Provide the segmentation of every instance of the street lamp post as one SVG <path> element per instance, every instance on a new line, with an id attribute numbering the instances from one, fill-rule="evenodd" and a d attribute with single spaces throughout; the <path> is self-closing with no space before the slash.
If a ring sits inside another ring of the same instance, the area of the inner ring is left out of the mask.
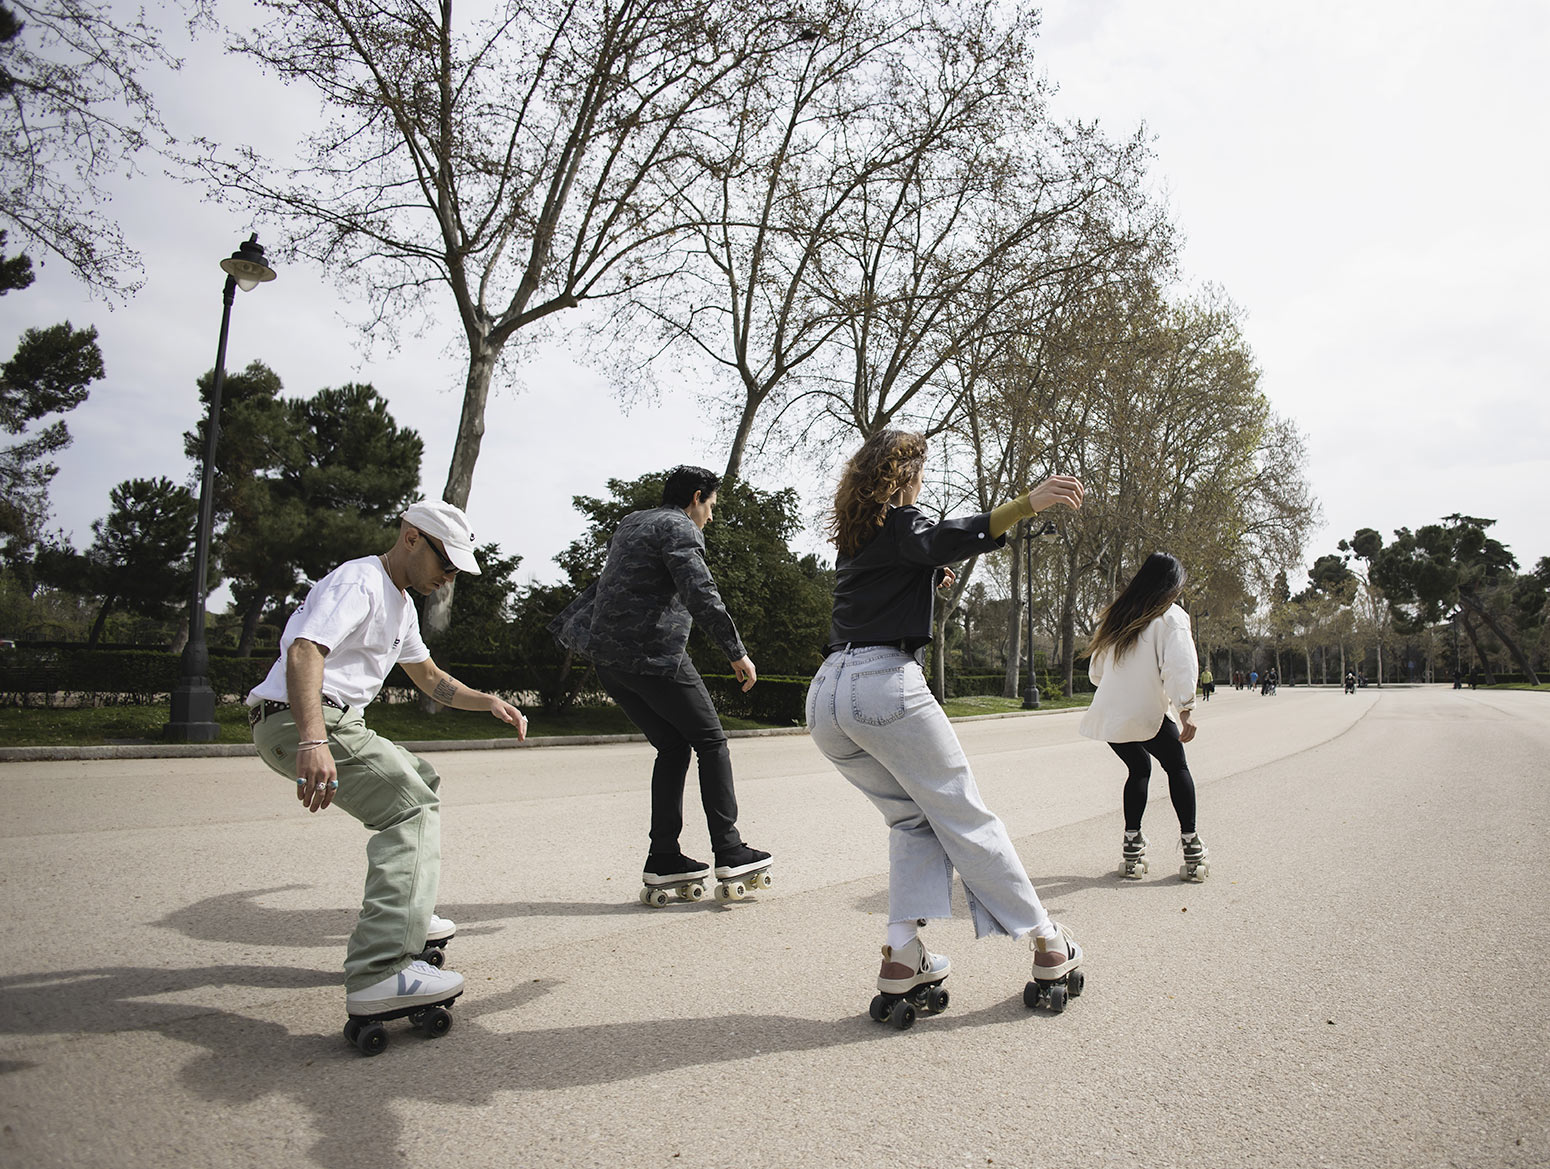
<path id="1" fill-rule="evenodd" d="M 1025 568 L 1027 648 L 1027 685 L 1022 706 L 1026 710 L 1040 709 L 1040 694 L 1035 673 L 1032 597 L 1033 542 L 1040 536 L 1054 534 L 1057 529 L 1051 520 L 1038 527 L 1031 521 L 1027 521 L 1023 538 L 1026 548 Z"/>
<path id="2" fill-rule="evenodd" d="M 223 289 L 223 308 L 202 460 L 202 473 L 196 536 L 196 553 L 189 614 L 189 636 L 181 658 L 180 679 L 171 696 L 171 718 L 164 728 L 165 739 L 184 742 L 211 742 L 218 736 L 219 727 L 215 719 L 216 698 L 208 680 L 208 651 L 205 638 L 205 615 L 209 558 L 213 521 L 213 479 L 225 374 L 224 369 L 230 316 L 236 290 L 248 291 L 275 278 L 276 273 L 269 267 L 255 233 L 219 265 L 227 274 Z"/>

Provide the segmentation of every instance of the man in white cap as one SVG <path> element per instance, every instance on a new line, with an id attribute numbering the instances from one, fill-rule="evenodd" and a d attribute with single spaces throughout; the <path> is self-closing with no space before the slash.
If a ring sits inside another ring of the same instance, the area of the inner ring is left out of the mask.
<path id="1" fill-rule="evenodd" d="M 404 511 L 397 542 L 386 554 L 347 561 L 316 583 L 285 625 L 278 661 L 247 699 L 255 744 L 267 767 L 294 782 L 297 798 L 314 814 L 335 802 L 374 833 L 367 847 L 368 870 L 361 913 L 346 948 L 347 1012 L 360 1017 L 446 1001 L 462 992 L 463 976 L 427 963 L 431 943 L 444 945 L 456 928 L 433 913 L 440 872 L 439 777 L 430 764 L 366 729 L 362 709 L 377 696 L 394 664 L 400 665 L 416 686 L 446 707 L 484 711 L 526 733 L 524 714 L 499 697 L 468 688 L 435 665 L 421 635 L 409 588 L 427 596 L 461 572 L 479 574 L 473 536 L 463 511 L 445 502 L 423 501 Z"/>

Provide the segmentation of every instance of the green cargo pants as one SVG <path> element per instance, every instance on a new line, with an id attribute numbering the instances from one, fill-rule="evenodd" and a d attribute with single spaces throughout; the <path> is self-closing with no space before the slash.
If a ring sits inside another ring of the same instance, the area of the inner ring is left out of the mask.
<path id="1" fill-rule="evenodd" d="M 342 711 L 324 706 L 323 715 L 339 784 L 333 802 L 374 833 L 367 845 L 367 873 L 361 912 L 347 944 L 345 966 L 347 994 L 362 990 L 404 969 L 422 951 L 438 891 L 440 867 L 439 776 L 428 763 L 368 729 L 359 710 Z M 253 737 L 261 759 L 294 788 L 298 732 L 289 710 L 274 712 L 253 725 Z"/>

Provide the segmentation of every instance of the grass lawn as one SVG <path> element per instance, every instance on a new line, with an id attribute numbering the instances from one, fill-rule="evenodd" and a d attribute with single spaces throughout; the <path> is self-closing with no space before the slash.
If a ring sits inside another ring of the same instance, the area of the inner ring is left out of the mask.
<path id="1" fill-rule="evenodd" d="M 994 696 L 968 696 L 949 699 L 944 705 L 944 709 L 950 718 L 1023 711 L 1023 699 Z M 1088 693 L 1056 699 L 1041 698 L 1040 710 L 1083 708 L 1089 705 L 1092 695 Z"/>
<path id="2" fill-rule="evenodd" d="M 170 713 L 167 705 L 81 707 L 0 707 L 0 744 L 7 746 L 79 746 L 159 743 Z M 515 730 L 483 713 L 447 710 L 435 715 L 424 714 L 415 703 L 375 703 L 368 709 L 366 719 L 374 731 L 399 742 L 472 739 L 515 738 Z M 617 706 L 576 708 L 560 716 L 547 716 L 540 710 L 527 710 L 530 737 L 547 737 L 639 733 Z M 955 698 L 944 704 L 950 718 L 1022 711 L 1022 699 L 983 696 Z M 238 703 L 218 706 L 219 743 L 250 743 L 246 708 Z M 1081 695 L 1073 699 L 1043 700 L 1042 710 L 1087 706 L 1091 695 Z M 729 717 L 722 720 L 727 729 L 756 729 L 765 724 Z"/>
<path id="3" fill-rule="evenodd" d="M 0 744 L 11 746 L 76 746 L 162 742 L 162 730 L 170 715 L 168 705 L 87 707 L 82 709 L 0 707 Z M 396 741 L 514 738 L 516 730 L 484 713 L 450 710 L 429 716 L 412 703 L 374 703 L 367 711 L 368 724 L 378 733 Z M 530 737 L 639 733 L 617 707 L 581 707 L 558 717 L 527 709 Z M 221 727 L 218 743 L 251 743 L 246 706 L 233 704 L 217 707 L 216 718 Z M 745 729 L 762 725 L 745 720 L 729 718 L 722 721 L 728 729 Z"/>

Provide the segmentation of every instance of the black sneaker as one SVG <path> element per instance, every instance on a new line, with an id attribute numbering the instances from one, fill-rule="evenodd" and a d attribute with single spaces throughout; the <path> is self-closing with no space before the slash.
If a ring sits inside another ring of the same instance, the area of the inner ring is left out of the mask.
<path id="1" fill-rule="evenodd" d="M 643 872 L 643 882 L 649 885 L 661 885 L 692 881 L 707 876 L 710 870 L 710 865 L 680 854 L 648 856 Z"/>
<path id="2" fill-rule="evenodd" d="M 723 880 L 740 876 L 761 868 L 768 867 L 771 859 L 771 854 L 741 844 L 727 852 L 717 854 L 715 872 L 717 878 Z"/>

